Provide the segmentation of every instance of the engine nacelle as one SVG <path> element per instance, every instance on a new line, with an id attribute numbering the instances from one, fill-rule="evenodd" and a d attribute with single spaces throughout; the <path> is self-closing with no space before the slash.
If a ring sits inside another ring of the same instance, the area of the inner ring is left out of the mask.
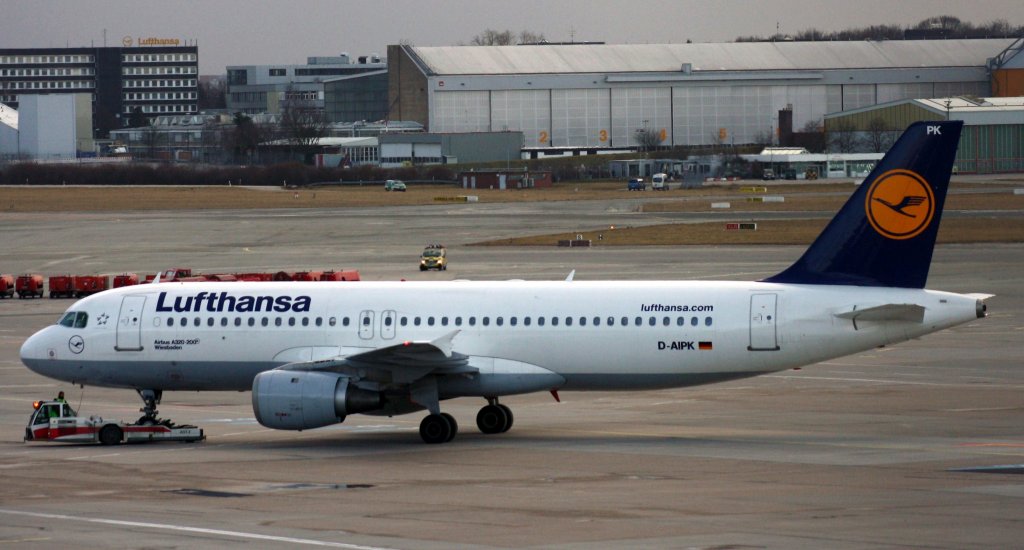
<path id="1" fill-rule="evenodd" d="M 315 428 L 342 422 L 346 415 L 378 409 L 384 405 L 382 393 L 360 389 L 350 385 L 348 377 L 334 373 L 302 371 L 270 370 L 256 375 L 253 384 L 252 397 L 253 409 L 257 420 L 263 426 L 276 429 L 299 430 Z"/>

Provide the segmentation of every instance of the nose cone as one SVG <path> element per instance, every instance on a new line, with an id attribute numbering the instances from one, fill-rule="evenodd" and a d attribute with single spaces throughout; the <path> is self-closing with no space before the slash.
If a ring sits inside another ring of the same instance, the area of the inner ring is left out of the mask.
<path id="1" fill-rule="evenodd" d="M 40 374 L 47 375 L 45 367 L 46 362 L 55 359 L 52 347 L 47 345 L 48 338 L 47 334 L 52 327 L 48 327 L 30 336 L 23 344 L 20 351 L 21 362 L 30 369 Z"/>

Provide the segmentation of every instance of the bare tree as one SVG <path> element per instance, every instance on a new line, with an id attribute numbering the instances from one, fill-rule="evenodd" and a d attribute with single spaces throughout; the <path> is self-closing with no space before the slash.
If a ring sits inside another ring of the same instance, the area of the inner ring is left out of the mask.
<path id="1" fill-rule="evenodd" d="M 874 117 L 866 124 L 864 141 L 871 152 L 880 153 L 887 151 L 895 141 L 896 133 L 881 117 Z"/>
<path id="2" fill-rule="evenodd" d="M 846 153 L 853 152 L 857 145 L 858 141 L 853 124 L 847 120 L 841 119 L 831 124 L 828 130 L 828 142 L 830 151 L 835 152 Z"/>
<path id="3" fill-rule="evenodd" d="M 250 117 L 240 112 L 235 114 L 233 119 L 234 127 L 230 137 L 226 144 L 230 149 L 236 162 L 253 162 L 258 152 L 259 145 L 266 137 L 263 129 L 252 121 Z"/>
<path id="4" fill-rule="evenodd" d="M 486 29 L 481 33 L 476 35 L 471 39 L 470 44 L 477 46 L 511 45 L 514 44 L 514 35 L 511 30 L 499 31 L 491 29 Z"/>
<path id="5" fill-rule="evenodd" d="M 519 44 L 539 44 L 545 42 L 546 39 L 543 33 L 538 33 L 526 30 L 521 30 L 518 36 L 518 40 Z"/>
<path id="6" fill-rule="evenodd" d="M 226 107 L 226 88 L 224 79 L 218 77 L 207 80 L 200 80 L 198 88 L 198 105 L 199 109 L 221 109 Z"/>
<path id="7" fill-rule="evenodd" d="M 320 138 L 326 135 L 326 119 L 323 111 L 316 106 L 315 100 L 307 99 L 303 97 L 301 92 L 296 92 L 289 86 L 285 93 L 280 123 L 280 128 L 283 138 L 286 139 L 293 151 L 297 151 L 304 156 L 312 152 Z"/>
<path id="8" fill-rule="evenodd" d="M 635 131 L 634 137 L 642 152 L 647 152 L 660 146 L 664 139 L 661 132 L 648 128 L 640 128 Z"/>
<path id="9" fill-rule="evenodd" d="M 517 34 L 510 30 L 499 31 L 492 29 L 487 29 L 482 32 L 474 36 L 470 41 L 470 45 L 481 46 L 500 46 L 520 44 L 537 44 L 545 41 L 545 34 L 527 30 L 522 30 Z"/>

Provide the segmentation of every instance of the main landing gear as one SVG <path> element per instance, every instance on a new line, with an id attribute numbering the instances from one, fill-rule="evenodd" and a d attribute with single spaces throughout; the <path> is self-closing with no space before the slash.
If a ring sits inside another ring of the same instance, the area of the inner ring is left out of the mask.
<path id="1" fill-rule="evenodd" d="M 142 389 L 136 389 L 137 392 L 144 402 L 144 406 L 139 410 L 145 414 L 136 422 L 140 425 L 155 425 L 159 422 L 156 416 L 158 412 L 156 407 L 160 402 L 162 398 L 162 390 Z"/>
<path id="2" fill-rule="evenodd" d="M 481 408 L 477 415 L 476 422 L 481 432 L 485 434 L 494 434 L 507 432 L 513 425 L 513 415 L 511 409 L 505 405 L 498 403 L 497 398 L 488 398 L 488 405 Z M 454 417 L 447 413 L 440 412 L 426 416 L 422 421 L 419 429 L 422 440 L 428 444 L 445 443 L 451 441 L 457 433 L 458 425 Z"/>

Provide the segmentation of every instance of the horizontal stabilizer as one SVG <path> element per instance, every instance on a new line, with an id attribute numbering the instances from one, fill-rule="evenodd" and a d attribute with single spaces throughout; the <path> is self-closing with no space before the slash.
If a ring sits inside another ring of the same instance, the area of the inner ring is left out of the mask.
<path id="1" fill-rule="evenodd" d="M 855 321 L 902 321 L 919 323 L 923 322 L 925 307 L 914 304 L 885 304 L 885 305 L 863 308 L 859 308 L 855 305 L 853 309 L 835 315 L 836 317 Z"/>

